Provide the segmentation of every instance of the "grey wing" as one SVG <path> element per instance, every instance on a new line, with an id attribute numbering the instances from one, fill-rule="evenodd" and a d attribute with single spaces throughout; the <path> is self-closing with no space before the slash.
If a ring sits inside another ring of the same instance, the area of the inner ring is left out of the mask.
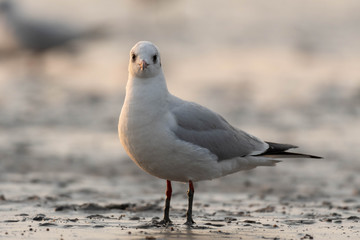
<path id="1" fill-rule="evenodd" d="M 268 148 L 268 144 L 255 137 L 233 127 L 221 116 L 202 106 L 191 102 L 181 102 L 183 103 L 173 107 L 171 112 L 172 112 L 177 122 L 177 126 L 173 131 L 178 138 L 182 140 L 202 147 L 207 149 L 217 156 L 219 161 L 229 159 L 236 157 L 242 157 L 250 155 L 262 154 Z"/>

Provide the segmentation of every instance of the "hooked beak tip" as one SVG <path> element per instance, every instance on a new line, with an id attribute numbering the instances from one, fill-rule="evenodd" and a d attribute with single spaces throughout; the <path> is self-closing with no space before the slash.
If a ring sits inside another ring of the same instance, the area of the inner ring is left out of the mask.
<path id="1" fill-rule="evenodd" d="M 145 60 L 141 60 L 140 64 L 139 62 L 140 68 L 142 70 L 144 70 L 146 68 L 148 68 L 146 67 L 150 64 L 146 63 L 146 61 Z"/>

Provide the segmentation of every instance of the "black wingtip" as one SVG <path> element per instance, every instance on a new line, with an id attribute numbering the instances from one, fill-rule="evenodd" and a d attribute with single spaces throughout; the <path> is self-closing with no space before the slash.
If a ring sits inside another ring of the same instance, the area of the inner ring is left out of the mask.
<path id="1" fill-rule="evenodd" d="M 280 152 L 280 153 L 262 154 L 258 156 L 262 156 L 272 158 L 305 158 L 319 159 L 323 159 L 323 158 L 318 156 L 305 154 L 290 152 Z"/>
<path id="2" fill-rule="evenodd" d="M 288 144 L 283 144 L 270 142 L 266 142 L 269 146 L 269 148 L 262 154 L 270 154 L 277 153 L 281 153 L 293 148 L 297 148 L 299 147 L 294 145 Z"/>
<path id="3" fill-rule="evenodd" d="M 294 148 L 298 148 L 297 146 L 289 144 L 282 144 L 270 142 L 266 142 L 269 146 L 269 147 L 266 151 L 258 155 L 265 156 L 270 156 L 282 158 L 290 157 L 291 158 L 308 158 L 319 159 L 323 159 L 323 157 L 313 155 L 298 153 L 291 152 L 287 152 L 287 150 Z"/>
<path id="4" fill-rule="evenodd" d="M 313 155 L 298 153 L 288 152 L 284 152 L 284 155 L 289 154 L 295 156 L 297 156 L 301 158 L 301 157 L 308 158 L 319 159 L 323 159 L 323 157 Z"/>

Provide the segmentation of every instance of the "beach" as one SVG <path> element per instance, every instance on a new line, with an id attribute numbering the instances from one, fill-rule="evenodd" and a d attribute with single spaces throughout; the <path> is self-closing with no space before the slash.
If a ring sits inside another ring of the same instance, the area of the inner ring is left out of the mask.
<path id="1" fill-rule="evenodd" d="M 56 1 L 56 5 L 43 0 L 35 2 L 21 1 L 23 11 L 31 13 L 33 17 L 55 19 L 81 29 L 93 26 L 106 26 L 110 33 L 102 39 L 86 42 L 74 42 L 75 51 L 71 53 L 56 49 L 38 57 L 19 49 L 0 17 L 0 239 L 279 239 L 356 239 L 360 238 L 360 76 L 360 56 L 359 1 L 349 0 L 343 2 L 313 1 L 294 1 L 287 3 L 280 1 L 195 1 L 124 1 L 106 0 Z M 164 227 L 158 224 L 163 215 L 166 181 L 143 172 L 126 154 L 118 139 L 117 124 L 124 98 L 127 79 L 127 66 L 131 47 L 139 40 L 150 40 L 160 48 L 162 64 L 170 92 L 181 98 L 199 103 L 221 114 L 233 125 L 266 141 L 295 144 L 300 147 L 296 151 L 322 156 L 324 159 L 285 159 L 274 167 L 262 167 L 213 180 L 195 183 L 193 218 L 196 223 L 191 229 L 184 225 L 187 205 L 187 185 L 174 182 L 170 213 L 173 225 Z"/>

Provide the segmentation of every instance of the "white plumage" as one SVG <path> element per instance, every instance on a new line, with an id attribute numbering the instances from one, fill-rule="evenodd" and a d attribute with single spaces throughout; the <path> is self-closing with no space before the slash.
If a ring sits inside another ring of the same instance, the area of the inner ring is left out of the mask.
<path id="1" fill-rule="evenodd" d="M 161 66 L 161 60 L 158 48 L 150 42 L 142 41 L 136 44 L 130 52 L 129 73 L 125 101 L 119 118 L 119 134 L 121 142 L 128 154 L 135 163 L 145 171 L 160 178 L 168 180 L 168 188 L 171 181 L 189 182 L 192 191 L 192 182 L 213 179 L 242 170 L 246 170 L 261 166 L 274 166 L 277 161 L 272 157 L 316 157 L 314 156 L 284 152 L 296 146 L 285 144 L 280 144 L 265 142 L 232 126 L 218 114 L 196 103 L 185 101 L 169 93 Z M 190 208 L 188 215 L 187 224 L 193 224 Z M 169 223 L 170 220 L 165 210 L 163 223 Z M 189 199 L 189 209 L 193 203 L 191 197 L 191 205 Z M 169 197 L 171 197 L 171 184 Z"/>

